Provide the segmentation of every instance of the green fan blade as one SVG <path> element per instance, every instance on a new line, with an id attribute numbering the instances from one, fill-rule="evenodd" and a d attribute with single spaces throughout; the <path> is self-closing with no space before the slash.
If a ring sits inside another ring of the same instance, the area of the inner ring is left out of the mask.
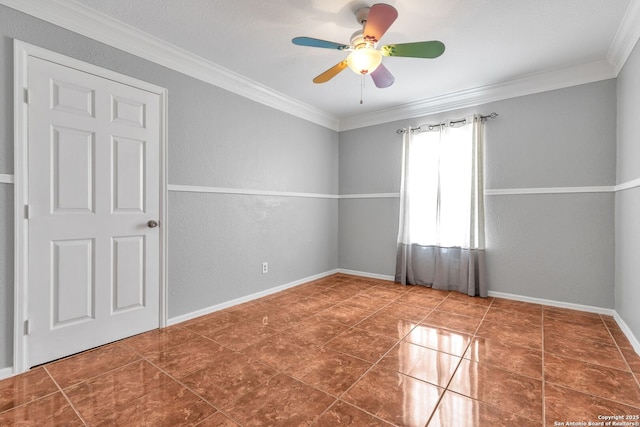
<path id="1" fill-rule="evenodd" d="M 419 58 L 435 58 L 440 56 L 445 50 L 445 45 L 439 41 L 427 41 L 423 42 L 420 42 L 386 45 L 380 49 L 384 56 L 410 57 Z"/>

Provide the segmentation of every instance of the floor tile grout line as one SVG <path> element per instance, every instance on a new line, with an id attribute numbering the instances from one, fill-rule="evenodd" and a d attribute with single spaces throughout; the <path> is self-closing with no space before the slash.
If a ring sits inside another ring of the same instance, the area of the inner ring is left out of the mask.
<path id="1" fill-rule="evenodd" d="M 438 410 L 438 408 L 444 396 L 448 391 L 454 393 L 456 392 L 449 388 L 454 377 L 460 368 L 461 364 L 464 359 L 464 355 L 468 350 L 471 344 L 472 340 L 471 339 L 462 355 L 459 359 L 458 363 L 447 383 L 443 388 L 443 392 L 439 397 L 426 423 L 425 422 L 425 427 L 427 427 L 431 421 Z"/>
<path id="2" fill-rule="evenodd" d="M 148 359 L 143 355 L 143 358 L 167 375 L 176 382 L 190 391 L 215 409 L 239 424 L 238 420 L 232 417 L 223 410 L 214 405 L 199 394 L 183 383 L 163 369 L 156 365 Z M 319 389 L 313 385 L 309 384 L 302 380 L 294 377 L 285 370 L 287 369 L 281 369 L 276 368 L 276 374 L 269 378 L 273 378 L 276 375 L 281 374 L 286 375 L 295 380 L 303 383 L 330 396 L 335 397 L 331 394 Z M 234 352 L 240 353 L 247 348 L 246 347 L 242 349 L 238 350 L 231 349 L 218 342 L 211 338 L 195 331 L 188 329 L 188 330 L 201 336 L 217 344 Z M 344 302 L 349 299 L 353 298 L 355 295 L 353 295 L 331 306 L 332 307 L 339 304 Z M 389 305 L 399 297 L 397 297 L 383 306 L 379 308 L 376 312 Z M 329 408 L 339 400 L 337 396 L 335 400 L 320 416 L 326 412 Z M 289 328 L 277 331 L 276 334 L 279 333 L 284 332 Z M 259 385 L 251 389 L 253 390 L 259 387 Z M 354 382 L 354 384 L 362 378 L 361 376 L 359 379 Z M 356 294 L 357 295 L 364 293 L 364 291 Z M 349 330 L 353 328 L 353 326 L 346 329 Z M 326 343 L 325 344 L 318 347 L 325 347 Z M 266 340 L 270 337 L 265 337 Z M 364 362 L 371 363 L 366 361 Z M 255 301 L 259 301 L 259 299 Z M 343 333 L 345 332 L 347 331 L 343 331 Z M 352 357 L 354 356 L 348 355 Z M 357 408 L 362 409 L 363 408 Z M 325 310 L 320 310 L 323 311 Z M 359 359 L 362 360 L 364 359 Z"/>
<path id="3" fill-rule="evenodd" d="M 229 414 L 224 410 L 215 405 L 207 399 L 206 399 L 190 387 L 185 384 L 167 371 L 153 362 L 145 358 L 145 360 L 172 380 L 180 386 L 186 389 L 197 397 L 215 410 L 215 412 L 208 417 L 202 420 L 200 420 L 199 424 L 208 418 L 212 416 L 217 412 L 219 412 L 239 425 L 241 426 L 244 425 Z M 270 379 L 279 374 L 279 372 L 268 378 Z"/>
<path id="4" fill-rule="evenodd" d="M 348 326 L 348 329 L 333 337 L 327 342 L 322 345 L 326 345 L 340 335 L 352 330 L 355 329 L 365 330 L 366 329 L 357 328 L 357 326 L 370 318 L 398 300 L 402 295 L 397 297 L 379 308 L 368 316 L 360 320 L 354 324 L 350 326 L 346 325 L 344 326 Z M 429 315 L 425 315 L 421 321 Z M 408 292 L 410 291 L 405 291 L 403 295 Z M 373 332 L 377 334 L 382 335 L 376 332 Z M 408 320 L 407 318 L 403 320 Z"/>
<path id="5" fill-rule="evenodd" d="M 544 349 L 544 352 L 552 355 L 571 360 L 587 364 L 605 368 L 626 373 L 634 373 L 629 364 L 624 354 L 617 343 L 615 339 L 611 335 L 610 331 L 608 331 L 614 342 L 614 346 L 606 345 L 612 347 L 613 347 L 617 350 L 618 354 L 624 362 L 627 369 L 625 369 L 601 363 L 598 361 L 591 360 L 587 360 L 573 356 L 557 352 L 550 350 Z M 588 338 L 584 338 L 585 341 L 590 341 L 596 343 L 600 341 Z M 640 388 L 640 383 L 638 385 Z"/>
<path id="6" fill-rule="evenodd" d="M 93 352 L 99 350 L 100 348 L 110 346 L 117 343 L 118 344 L 126 347 L 133 351 L 138 357 L 138 359 L 130 361 L 118 366 L 108 369 L 90 377 L 84 379 L 75 383 L 69 385 L 64 389 L 81 384 L 94 379 L 105 374 L 112 372 L 123 367 L 123 366 L 127 366 L 138 361 L 144 357 L 141 354 L 124 342 L 129 338 L 124 339 L 120 340 L 113 343 L 106 344 L 93 349 L 88 350 L 88 352 Z M 52 364 L 57 363 L 62 360 L 70 359 L 80 354 L 85 354 L 85 352 L 81 352 L 62 359 L 40 365 L 44 368 L 47 368 L 52 365 Z M 47 369 L 47 371 L 53 379 L 54 378 L 53 374 Z M 57 383 L 57 379 L 53 381 Z"/>
<path id="7" fill-rule="evenodd" d="M 0 415 L 7 413 L 14 410 L 34 403 L 39 401 L 50 397 L 60 392 L 60 391 L 59 387 L 58 389 L 50 393 L 48 393 L 44 395 L 22 403 L 18 405 L 13 406 L 3 410 L 0 410 Z"/>
<path id="8" fill-rule="evenodd" d="M 589 397 L 601 400 L 626 406 L 632 408 L 640 410 L 640 404 L 638 405 L 631 404 L 609 398 L 591 393 L 588 391 L 578 390 L 567 385 L 548 381 L 547 383 L 552 385 L 558 387 L 578 393 L 583 394 Z"/>
<path id="9" fill-rule="evenodd" d="M 449 388 L 453 379 L 458 371 L 464 359 L 464 355 L 468 352 L 474 340 L 477 336 L 477 333 L 487 314 L 494 300 L 492 300 L 487 307 L 484 314 L 476 327 L 474 332 L 470 335 L 471 337 L 466 347 L 459 358 L 458 363 L 447 383 L 443 388 L 443 393 L 439 397 L 434 408 L 425 425 L 427 427 L 435 415 L 442 400 L 447 392 L 457 393 Z M 438 306 L 451 295 L 450 293 Z"/>
<path id="10" fill-rule="evenodd" d="M 87 422 L 73 403 L 69 397 L 64 390 L 45 366 L 42 367 L 49 376 L 56 386 L 61 394 L 67 402 L 76 415 L 78 417 L 85 427 L 89 425 Z"/>
<path id="11" fill-rule="evenodd" d="M 637 375 L 635 375 L 635 373 L 632 369 L 626 356 L 623 351 L 622 351 L 618 342 L 611 331 L 611 330 L 604 320 L 603 321 L 606 329 L 613 341 L 617 350 L 624 361 L 628 369 L 632 374 L 639 388 L 640 388 L 640 382 Z M 601 315 L 601 319 L 602 321 L 602 317 Z"/>
<path id="12" fill-rule="evenodd" d="M 46 369 L 46 365 L 43 367 L 59 389 L 59 391 L 63 394 L 74 410 L 81 418 L 85 425 L 89 425 L 80 414 L 80 412 L 72 402 L 65 391 L 71 388 L 73 388 L 97 379 L 101 377 L 140 362 L 144 362 L 148 363 L 168 376 L 175 381 L 175 379 L 144 356 L 138 352 L 132 347 L 125 343 L 123 344 L 128 346 L 141 357 L 140 358 L 124 364 L 120 366 L 103 372 L 95 376 L 76 383 L 72 384 L 65 388 L 62 388 L 50 372 Z M 156 390 L 166 387 L 166 385 L 155 388 L 136 398 L 136 400 Z"/>
<path id="13" fill-rule="evenodd" d="M 547 351 L 544 346 L 544 316 L 543 319 L 543 350 L 542 354 L 543 366 L 543 399 L 547 383 L 556 386 L 592 397 L 597 399 L 609 401 L 631 407 L 635 407 L 635 406 L 621 401 L 612 399 L 583 390 L 579 390 L 568 385 L 547 381 L 544 368 L 545 355 Z M 628 373 L 631 373 L 640 389 L 640 383 L 628 364 L 626 358 L 620 349 L 616 340 L 607 324 L 603 321 L 604 325 L 612 339 L 619 353 L 627 365 L 629 369 Z M 594 363 L 566 356 L 562 356 L 570 359 L 596 366 L 605 366 Z M 622 372 L 626 372 L 625 371 L 608 366 L 604 367 Z M 546 416 L 546 403 L 543 406 L 543 412 Z M 637 405 L 638 409 L 640 409 L 640 405 Z M 555 354 L 552 351 L 548 353 Z"/>
<path id="14" fill-rule="evenodd" d="M 148 355 L 142 355 L 143 359 L 158 369 L 178 384 L 188 390 L 200 399 L 228 418 L 242 427 L 243 424 L 225 410 L 217 406 L 175 377 L 167 371 L 150 360 L 148 359 Z M 230 348 L 199 332 L 183 327 L 181 327 L 201 337 L 234 353 L 243 353 L 241 352 L 247 348 L 245 347 L 240 350 L 235 350 Z M 284 372 L 275 367 L 274 369 L 276 373 L 268 378 L 267 381 L 279 374 Z M 260 384 L 248 390 L 252 391 L 261 386 Z M 266 339 L 281 332 L 279 330 L 274 334 L 264 339 Z M 195 370 L 194 373 L 206 369 L 206 368 Z M 160 351 L 158 352 L 153 352 L 153 354 L 163 353 Z M 246 321 L 246 319 L 242 319 L 239 321 Z M 171 347 L 171 348 L 179 346 L 177 345 Z M 272 366 L 267 364 L 267 366 Z M 210 415 L 212 416 L 216 413 Z"/>
<path id="15" fill-rule="evenodd" d="M 314 426 L 322 416 L 329 412 L 336 404 L 341 403 L 350 406 L 371 416 L 378 420 L 395 427 L 399 427 L 398 424 L 393 423 L 378 416 L 366 410 L 346 401 L 339 399 L 341 398 L 336 398 L 336 400 L 324 411 L 313 420 L 311 426 Z"/>
<path id="16" fill-rule="evenodd" d="M 334 402 L 315 418 L 312 425 L 339 402 L 343 402 L 348 405 L 352 406 L 384 422 L 388 422 L 382 419 L 360 407 L 351 404 L 341 399 L 342 396 L 346 393 L 368 373 L 391 349 L 397 345 L 398 341 L 375 362 L 371 364 L 371 366 L 343 392 L 335 398 Z M 348 328 L 319 346 L 320 347 L 327 347 L 327 348 L 368 363 L 372 363 L 371 362 L 356 356 L 328 346 L 329 343 L 341 335 L 358 328 L 355 327 L 397 300 L 401 296 L 398 296 L 380 307 L 364 318 L 351 325 L 340 323 Z M 331 308 L 344 303 L 353 298 L 359 295 L 365 295 L 368 289 L 363 289 L 363 290 L 331 306 L 326 308 L 315 314 L 317 315 Z M 300 381 L 309 386 L 324 393 L 327 393 L 325 391 L 321 390 L 312 384 L 308 384 L 303 380 L 295 377 L 290 374 L 286 373 L 285 374 L 296 380 Z M 328 394 L 332 396 L 336 395 Z"/>
<path id="17" fill-rule="evenodd" d="M 614 342 L 615 345 L 632 375 L 636 382 L 640 390 L 640 373 L 638 373 L 634 372 L 629 363 L 626 356 L 622 350 L 621 349 L 619 343 L 618 345 L 618 340 L 616 340 L 611 331 L 611 330 L 604 320 L 603 319 L 603 324 L 604 322 L 606 328 Z"/>
<path id="18" fill-rule="evenodd" d="M 624 372 L 633 372 L 624 353 L 612 333 L 608 325 L 604 321 L 603 324 L 609 336 L 615 344 L 611 345 L 604 343 L 602 344 L 611 347 L 615 347 L 617 353 L 625 364 L 627 370 L 609 364 L 605 364 L 598 361 L 584 359 L 554 351 L 545 349 L 545 352 L 558 356 L 593 365 L 599 366 Z M 594 343 L 600 343 L 599 339 L 588 337 L 581 337 L 582 340 Z M 640 382 L 638 382 L 638 386 L 640 387 Z"/>
<path id="19" fill-rule="evenodd" d="M 390 351 L 410 334 L 412 330 L 418 327 L 418 323 L 400 338 L 396 344 L 389 349 L 374 363 L 359 377 L 346 389 L 337 397 L 337 400 L 343 401 L 349 404 L 349 402 L 342 399 L 353 387 L 357 384 L 371 371 L 376 367 L 379 363 Z M 368 413 L 370 413 L 359 406 L 351 404 L 355 407 Z M 402 375 L 411 376 L 399 372 Z M 419 380 L 425 382 L 427 381 Z"/>
<path id="20" fill-rule="evenodd" d="M 381 359 L 382 360 L 393 348 L 396 344 L 400 342 L 411 332 L 409 331 L 393 346 L 388 350 L 374 363 L 360 376 L 344 391 L 336 398 L 341 399 L 342 399 L 342 397 L 352 389 L 355 385 L 356 384 L 376 366 L 377 366 Z M 413 330 L 417 325 L 416 326 L 410 330 Z"/>
<path id="21" fill-rule="evenodd" d="M 442 400 L 446 392 L 449 392 L 457 394 L 467 398 L 481 402 L 485 405 L 499 409 L 509 413 L 512 413 L 528 420 L 533 421 L 529 418 L 500 408 L 500 407 L 488 402 L 479 399 L 475 399 L 470 396 L 467 396 L 450 389 L 451 382 L 465 359 L 464 356 L 469 350 L 475 338 L 484 338 L 477 335 L 478 330 L 484 321 L 495 300 L 495 297 L 487 307 L 486 311 L 476 329 L 475 333 L 470 334 L 471 338 L 460 359 L 457 366 L 447 384 L 444 393 L 440 397 L 425 427 L 427 427 L 430 422 L 437 411 L 438 406 Z M 545 427 L 544 412 L 544 399 L 542 404 L 543 411 L 542 426 Z M 513 373 L 511 371 L 496 367 L 509 373 Z M 475 362 L 470 359 L 466 359 L 473 363 L 481 363 L 479 362 Z M 536 380 L 538 379 L 523 375 L 523 376 Z"/>

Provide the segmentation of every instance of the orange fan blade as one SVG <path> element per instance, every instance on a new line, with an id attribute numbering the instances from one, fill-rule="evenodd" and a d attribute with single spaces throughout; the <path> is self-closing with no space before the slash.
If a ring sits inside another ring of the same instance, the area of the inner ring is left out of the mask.
<path id="1" fill-rule="evenodd" d="M 379 3 L 381 4 L 375 4 L 370 8 L 364 30 L 364 39 L 373 43 L 377 43 L 392 24 L 397 19 L 398 13 L 396 9 L 390 5 Z"/>
<path id="2" fill-rule="evenodd" d="M 346 60 L 344 60 L 322 73 L 313 79 L 313 83 L 324 83 L 328 81 L 334 77 L 348 66 Z"/>

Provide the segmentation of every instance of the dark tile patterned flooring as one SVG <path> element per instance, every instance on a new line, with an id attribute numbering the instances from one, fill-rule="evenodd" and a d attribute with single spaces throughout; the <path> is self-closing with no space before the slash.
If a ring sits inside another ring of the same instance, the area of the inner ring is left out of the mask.
<path id="1" fill-rule="evenodd" d="M 496 298 L 472 298 L 462 294 L 339 274 L 160 330 L 152 331 L 32 369 L 27 373 L 0 381 L 0 426 L 24 425 L 97 426 L 298 426 L 302 425 L 331 426 L 557 426 L 572 423 L 607 422 L 603 417 L 620 416 L 631 425 L 640 425 L 640 359 L 612 317 Z"/>

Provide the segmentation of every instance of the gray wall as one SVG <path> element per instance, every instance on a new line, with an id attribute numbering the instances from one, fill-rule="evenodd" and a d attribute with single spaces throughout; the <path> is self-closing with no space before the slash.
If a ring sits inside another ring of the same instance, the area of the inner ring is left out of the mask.
<path id="1" fill-rule="evenodd" d="M 399 126 L 435 123 L 447 118 L 459 118 L 472 111 L 487 113 L 494 111 L 500 116 L 486 125 L 486 189 L 514 189 L 548 187 L 613 186 L 615 178 L 615 137 L 616 81 L 610 80 L 502 101 L 467 109 L 340 133 L 340 194 L 398 193 L 400 184 L 401 137 L 394 132 Z M 490 291 L 609 308 L 614 308 L 614 197 L 612 193 L 532 194 L 486 196 L 487 259 Z M 398 198 L 369 198 L 341 199 L 339 213 L 339 251 L 341 268 L 387 275 L 394 275 L 398 208 Z"/>
<path id="2" fill-rule="evenodd" d="M 338 133 L 270 108 L 10 9 L 0 5 L 0 68 L 0 174 L 13 174 L 13 38 L 17 39 L 162 86 L 169 90 L 169 127 L 168 150 L 170 184 L 306 193 L 338 194 Z M 337 199 L 189 193 L 172 191 L 169 195 L 169 317 L 175 317 L 337 268 Z M 13 190 L 11 184 L 0 184 L 0 351 L 0 368 L 12 365 L 13 296 Z M 270 272 L 262 276 L 260 264 L 269 261 Z"/>
<path id="3" fill-rule="evenodd" d="M 616 192 L 615 209 L 616 271 L 615 280 L 615 309 L 636 336 L 640 338 L 640 264 L 638 260 L 640 252 L 640 187 Z M 617 184 L 623 184 L 640 178 L 640 129 L 638 129 L 638 118 L 640 114 L 640 45 L 636 46 L 618 78 L 617 85 Z"/>

